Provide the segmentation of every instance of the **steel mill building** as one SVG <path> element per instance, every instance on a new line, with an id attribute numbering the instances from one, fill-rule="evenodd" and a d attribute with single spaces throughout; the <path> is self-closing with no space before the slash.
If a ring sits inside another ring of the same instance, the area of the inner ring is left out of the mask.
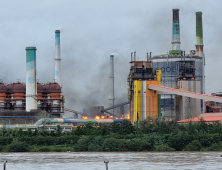
<path id="1" fill-rule="evenodd" d="M 203 39 L 202 16 L 202 12 L 196 12 L 196 39 L 195 50 L 191 50 L 187 55 L 180 47 L 180 34 L 179 13 L 179 9 L 173 9 L 172 26 L 172 49 L 166 54 L 150 56 L 152 55 L 147 52 L 147 61 L 136 61 L 136 53 L 131 53 L 130 70 L 128 78 L 128 97 L 130 105 L 130 118 L 132 123 L 143 120 L 149 117 L 157 118 L 158 117 L 172 118 L 178 120 L 180 120 L 197 116 L 204 112 L 204 101 L 201 97 L 195 98 L 179 95 L 175 95 L 176 91 L 179 93 L 185 89 L 187 94 L 190 92 L 205 94 L 205 78 L 204 73 L 205 61 L 205 57 L 203 49 Z M 161 74 L 161 78 L 159 78 L 159 73 Z M 169 91 L 171 87 L 172 94 L 170 91 Z"/>
<path id="2" fill-rule="evenodd" d="M 36 47 L 26 47 L 26 83 L 21 83 L 19 79 L 17 82 L 11 83 L 3 83 L 3 81 L 0 82 L 0 115 L 1 121 L 8 121 L 12 123 L 28 123 L 33 122 L 33 119 L 37 119 L 42 115 L 38 114 L 42 111 L 44 111 L 55 117 L 61 117 L 64 113 L 64 96 L 62 95 L 61 80 L 61 65 L 60 42 L 60 31 L 56 29 L 55 34 L 55 82 L 43 83 L 37 82 L 36 75 Z M 25 122 L 21 120 L 27 121 Z"/>
<path id="3" fill-rule="evenodd" d="M 169 51 L 169 53 L 160 55 L 153 56 L 151 59 L 153 66 L 154 71 L 157 70 L 162 70 L 162 78 L 161 85 L 173 88 L 176 87 L 181 88 L 182 85 L 179 87 L 178 81 L 185 79 L 188 81 L 183 83 L 183 87 L 187 86 L 186 90 L 191 91 L 202 93 L 205 93 L 205 79 L 204 74 L 205 58 L 203 48 L 203 40 L 202 17 L 202 12 L 196 12 L 196 39 L 195 50 L 192 50 L 187 54 L 181 49 L 180 44 L 181 44 L 180 39 L 179 11 L 180 9 L 173 9 L 172 37 L 172 50 Z M 188 108 L 185 107 L 186 101 L 184 97 L 183 101 L 184 105 L 179 107 L 178 102 L 179 97 L 175 97 L 175 95 L 169 94 L 161 94 L 161 110 L 162 116 L 172 117 L 176 116 L 180 119 L 184 119 L 187 115 L 184 114 L 189 114 Z M 204 113 L 204 104 L 203 100 L 195 99 L 190 99 L 193 101 L 187 101 L 195 105 L 196 110 L 193 110 L 193 116 L 197 116 L 201 113 Z M 187 82 L 192 79 L 196 81 Z"/>

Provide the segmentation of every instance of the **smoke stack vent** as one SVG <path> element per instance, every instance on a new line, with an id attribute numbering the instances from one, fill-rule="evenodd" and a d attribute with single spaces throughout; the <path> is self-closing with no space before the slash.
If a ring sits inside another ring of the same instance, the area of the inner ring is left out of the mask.
<path id="1" fill-rule="evenodd" d="M 170 55 L 180 55 L 181 52 L 180 47 L 181 42 L 180 41 L 180 32 L 179 17 L 179 9 L 175 9 L 171 10 L 173 11 L 173 18 L 172 33 L 172 50 L 170 51 L 169 52 Z"/>
<path id="2" fill-rule="evenodd" d="M 179 18 L 179 9 L 174 9 L 172 10 L 173 12 L 173 19 L 172 34 L 172 50 L 180 50 L 180 33 Z"/>
<path id="3" fill-rule="evenodd" d="M 37 91 L 36 74 L 36 47 L 26 47 L 26 111 L 29 111 L 33 109 L 37 109 Z"/>
<path id="4" fill-rule="evenodd" d="M 196 53 L 198 56 L 202 56 L 203 52 L 203 34 L 202 19 L 202 12 L 196 12 Z"/>
<path id="5" fill-rule="evenodd" d="M 114 106 L 114 99 L 115 101 L 114 94 L 114 55 L 110 55 L 110 85 L 109 89 L 110 87 L 109 96 L 109 103 L 110 107 Z M 113 115 L 114 113 L 114 108 L 113 110 Z"/>
<path id="6" fill-rule="evenodd" d="M 60 45 L 60 30 L 56 30 L 55 33 L 55 80 L 61 87 L 61 60 Z"/>

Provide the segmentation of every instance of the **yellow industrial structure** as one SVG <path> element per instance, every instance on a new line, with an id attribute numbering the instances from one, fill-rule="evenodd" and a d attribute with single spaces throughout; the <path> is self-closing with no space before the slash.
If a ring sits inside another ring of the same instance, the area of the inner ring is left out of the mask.
<path id="1" fill-rule="evenodd" d="M 157 80 L 134 80 L 134 106 L 133 121 L 135 122 L 144 120 L 148 117 L 157 118 L 158 116 L 158 95 L 157 91 L 150 90 L 146 87 L 148 87 L 148 84 L 152 84 L 157 85 Z"/>
<path id="2" fill-rule="evenodd" d="M 156 76 L 153 72 L 152 63 L 149 59 L 148 53 L 147 56 L 147 61 L 136 61 L 135 52 L 134 55 L 134 61 L 133 58 L 133 53 L 131 53 L 131 60 L 130 64 L 131 64 L 130 72 L 128 78 L 128 86 L 129 84 L 128 93 L 128 98 L 130 102 L 130 119 L 132 123 L 134 123 L 140 121 L 145 120 L 149 117 L 155 119 L 161 116 L 160 103 L 160 96 L 158 96 L 158 92 L 154 90 L 149 90 L 148 87 L 149 84 L 159 85 L 161 81 L 161 70 L 156 70 Z"/>

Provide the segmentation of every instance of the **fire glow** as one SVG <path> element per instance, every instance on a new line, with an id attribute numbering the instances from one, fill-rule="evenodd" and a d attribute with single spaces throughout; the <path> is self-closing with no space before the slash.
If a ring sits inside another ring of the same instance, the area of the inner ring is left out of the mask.
<path id="1" fill-rule="evenodd" d="M 100 117 L 99 116 L 95 116 L 95 119 L 100 119 Z"/>
<path id="2" fill-rule="evenodd" d="M 128 113 L 126 116 L 127 119 L 130 119 L 130 115 Z"/>
<path id="3" fill-rule="evenodd" d="M 86 116 L 81 117 L 84 119 L 88 119 L 88 117 Z"/>

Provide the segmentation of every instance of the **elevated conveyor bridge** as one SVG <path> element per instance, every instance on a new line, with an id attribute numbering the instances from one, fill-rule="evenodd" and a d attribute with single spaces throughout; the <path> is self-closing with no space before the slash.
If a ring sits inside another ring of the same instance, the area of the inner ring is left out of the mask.
<path id="1" fill-rule="evenodd" d="M 222 103 L 222 97 L 219 97 L 211 95 L 204 94 L 198 93 L 193 92 L 179 89 L 167 87 L 165 86 L 155 85 L 153 84 L 149 84 L 148 87 L 149 90 L 154 90 L 158 91 L 159 94 L 171 94 L 183 96 L 193 98 L 200 99 L 204 100 L 217 102 Z"/>

